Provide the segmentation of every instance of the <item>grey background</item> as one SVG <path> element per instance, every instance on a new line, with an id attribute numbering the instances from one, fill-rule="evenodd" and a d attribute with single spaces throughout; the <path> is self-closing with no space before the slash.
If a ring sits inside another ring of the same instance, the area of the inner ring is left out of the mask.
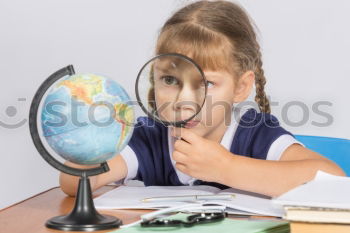
<path id="1" fill-rule="evenodd" d="M 139 68 L 153 53 L 154 44 L 159 30 L 166 19 L 172 12 L 191 1 L 167 0 L 138 1 L 134 0 L 125 1 L 57 0 L 48 1 L 40 0 L 24 1 L 14 0 L 8 1 L 0 0 L 0 118 L 1 122 L 11 125 L 27 120 L 31 100 L 37 88 L 46 77 L 58 69 L 73 63 L 78 73 L 96 73 L 110 77 L 119 82 L 134 97 L 133 84 Z M 345 0 L 327 1 L 311 0 L 307 1 L 297 0 L 290 1 L 268 0 L 261 1 L 243 0 L 237 2 L 246 8 L 260 30 L 260 42 L 263 49 L 264 67 L 267 80 L 267 92 L 278 105 L 272 108 L 273 114 L 280 118 L 282 125 L 295 134 L 302 134 L 350 138 L 348 118 L 349 114 L 349 73 L 350 33 L 349 29 L 350 15 L 350 2 Z M 0 209 L 15 203 L 54 186 L 58 186 L 58 172 L 52 168 L 39 156 L 32 143 L 27 122 L 22 126 L 12 130 L 0 126 L 1 159 L 0 164 Z M 303 124 L 296 127 L 283 120 L 281 115 L 287 103 L 293 101 L 304 102 L 309 115 L 298 106 L 292 106 L 287 113 L 289 121 L 300 122 L 303 116 L 308 116 Z M 312 111 L 312 105 L 319 101 L 329 101 L 333 106 L 323 106 L 319 108 L 332 117 L 332 122 L 323 127 L 315 126 L 312 122 L 327 122 L 326 118 Z"/>

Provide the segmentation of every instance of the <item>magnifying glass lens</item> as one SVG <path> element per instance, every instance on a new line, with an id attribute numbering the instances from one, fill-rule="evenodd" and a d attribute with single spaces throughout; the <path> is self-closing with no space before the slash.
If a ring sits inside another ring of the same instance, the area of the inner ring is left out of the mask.
<path id="1" fill-rule="evenodd" d="M 142 109 L 151 117 L 167 125 L 173 125 L 177 127 L 183 127 L 189 121 L 193 119 L 200 111 L 204 103 L 207 89 L 206 80 L 202 71 L 198 65 L 188 57 L 178 54 L 163 54 L 155 57 L 150 60 L 143 66 L 138 75 L 135 89 L 138 101 Z"/>

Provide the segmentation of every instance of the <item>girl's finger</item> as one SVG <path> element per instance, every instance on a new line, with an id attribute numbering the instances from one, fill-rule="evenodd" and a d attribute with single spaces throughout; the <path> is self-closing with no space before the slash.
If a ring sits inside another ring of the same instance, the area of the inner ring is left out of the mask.
<path id="1" fill-rule="evenodd" d="M 184 173 L 187 173 L 187 168 L 184 164 L 180 163 L 176 163 L 175 165 L 176 169 Z"/>
<path id="2" fill-rule="evenodd" d="M 181 139 L 182 139 L 191 144 L 193 144 L 197 143 L 200 139 L 200 137 L 190 130 L 185 128 L 177 128 L 172 131 L 172 135 L 175 136 L 179 137 L 180 135 Z"/>
<path id="3" fill-rule="evenodd" d="M 186 154 L 190 153 L 192 149 L 193 149 L 191 144 L 186 141 L 182 140 L 179 140 L 179 139 L 175 141 L 174 145 L 174 149 L 185 154 Z"/>
<path id="4" fill-rule="evenodd" d="M 176 150 L 175 149 L 172 155 L 173 159 L 178 163 L 186 164 L 184 163 L 186 163 L 188 158 L 186 157 L 188 156 Z"/>

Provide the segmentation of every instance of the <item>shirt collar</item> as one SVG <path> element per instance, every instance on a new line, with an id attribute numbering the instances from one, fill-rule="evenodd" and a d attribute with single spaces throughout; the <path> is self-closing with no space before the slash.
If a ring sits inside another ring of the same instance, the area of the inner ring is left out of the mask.
<path id="1" fill-rule="evenodd" d="M 226 130 L 222 139 L 220 143 L 223 147 L 229 151 L 230 151 L 234 136 L 238 126 L 241 116 L 248 110 L 244 110 L 237 107 L 234 107 L 231 116 L 231 120 L 230 124 Z"/>

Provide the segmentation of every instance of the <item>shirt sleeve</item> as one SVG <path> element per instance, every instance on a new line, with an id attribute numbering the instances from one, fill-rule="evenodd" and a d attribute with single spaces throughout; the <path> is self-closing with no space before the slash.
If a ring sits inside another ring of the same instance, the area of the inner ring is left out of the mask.
<path id="1" fill-rule="evenodd" d="M 125 181 L 131 179 L 135 179 L 143 181 L 145 174 L 149 174 L 154 169 L 154 165 L 152 157 L 152 139 L 154 139 L 152 134 L 150 131 L 154 130 L 155 126 L 145 117 L 138 117 L 135 125 L 134 126 L 133 133 L 127 146 L 125 149 L 125 155 L 122 155 L 127 165 L 128 171 Z"/>
<path id="2" fill-rule="evenodd" d="M 304 146 L 302 143 L 297 140 L 292 136 L 288 134 L 284 134 L 280 136 L 271 144 L 271 145 L 268 151 L 266 160 L 280 160 L 281 157 L 283 153 L 287 148 L 293 144 L 299 144 L 303 146 Z"/>
<path id="3" fill-rule="evenodd" d="M 138 117 L 136 123 L 133 127 L 133 132 L 131 137 L 128 143 L 124 149 L 120 153 L 126 164 L 127 168 L 127 175 L 123 180 L 117 181 L 118 184 L 125 183 L 129 180 L 136 179 L 139 171 L 140 165 L 139 158 L 141 153 L 145 157 L 147 157 L 148 153 L 145 154 L 141 151 L 147 152 L 147 146 L 149 143 L 147 136 L 145 135 L 145 131 L 144 127 L 145 127 L 147 123 L 147 119 L 143 117 Z"/>
<path id="4" fill-rule="evenodd" d="M 124 180 L 124 183 L 129 180 L 131 180 L 135 178 L 137 174 L 138 168 L 139 166 L 137 157 L 135 152 L 127 145 L 120 153 L 126 164 L 127 168 L 127 174 Z"/>
<path id="5" fill-rule="evenodd" d="M 259 113 L 254 109 L 249 109 L 242 117 L 238 126 L 233 142 L 232 150 L 236 154 L 263 160 L 279 160 L 285 149 L 294 143 L 299 143 L 294 137 L 294 135 L 282 127 L 281 127 L 277 118 L 271 114 L 265 113 Z"/>

